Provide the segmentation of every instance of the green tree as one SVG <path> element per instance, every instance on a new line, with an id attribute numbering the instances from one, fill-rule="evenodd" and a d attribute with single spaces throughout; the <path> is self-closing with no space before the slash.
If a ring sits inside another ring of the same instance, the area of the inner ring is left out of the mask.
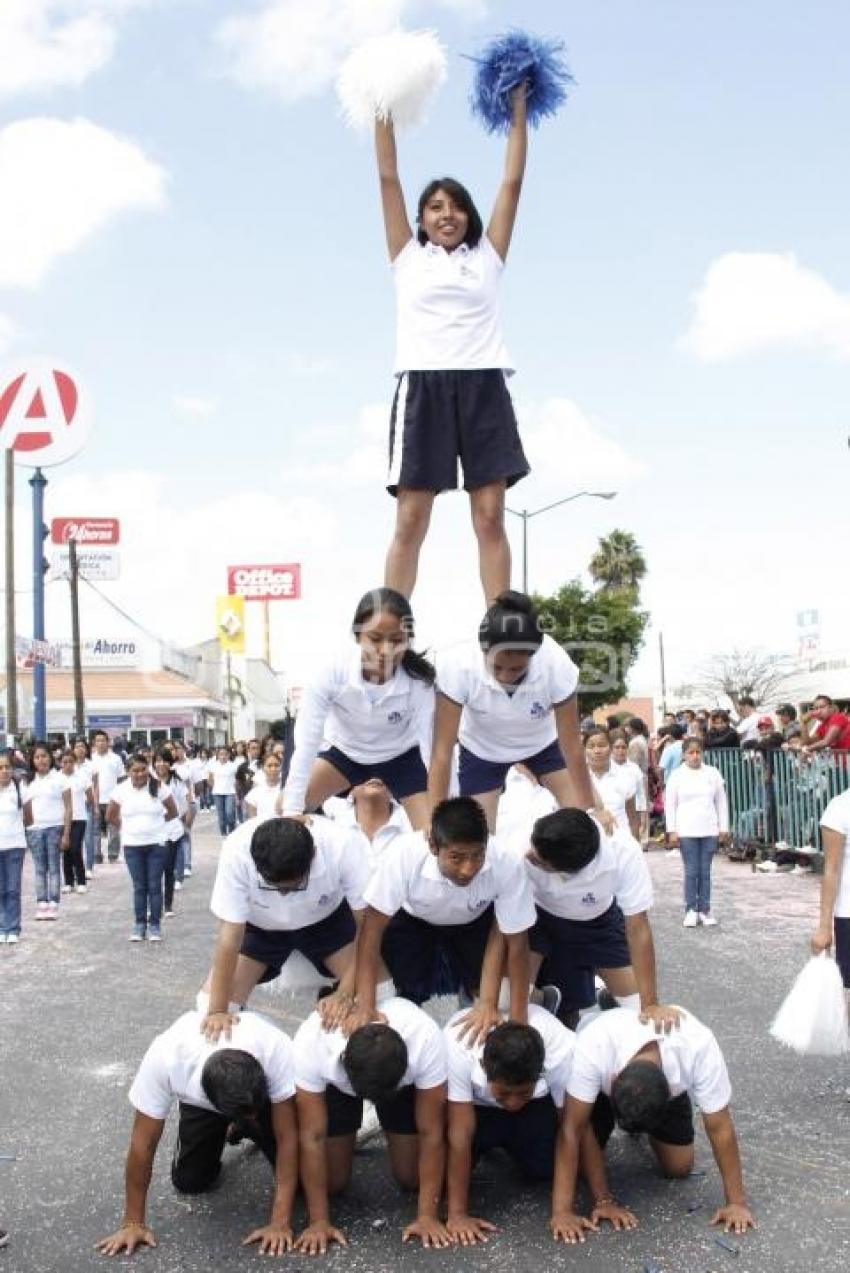
<path id="1" fill-rule="evenodd" d="M 649 618 L 648 613 L 640 609 L 637 587 L 600 587 L 592 591 L 576 579 L 567 583 L 550 597 L 535 596 L 534 600 L 542 616 L 545 629 L 569 654 L 580 670 L 579 701 L 582 715 L 589 714 L 598 707 L 615 702 L 625 696 L 627 676 L 639 653 Z"/>
<path id="2" fill-rule="evenodd" d="M 589 564 L 589 573 L 599 588 L 607 592 L 627 589 L 637 592 L 646 573 L 647 567 L 643 553 L 632 533 L 616 529 L 600 539 L 598 548 Z"/>

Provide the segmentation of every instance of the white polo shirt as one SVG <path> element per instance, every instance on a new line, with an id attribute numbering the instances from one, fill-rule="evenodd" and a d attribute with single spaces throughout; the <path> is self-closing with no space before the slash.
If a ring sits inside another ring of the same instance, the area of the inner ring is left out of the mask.
<path id="1" fill-rule="evenodd" d="M 496 834 L 503 843 L 517 850 L 522 855 L 527 847 L 527 841 L 534 824 L 538 819 L 554 811 L 557 807 L 557 802 L 553 794 L 541 784 L 533 782 L 516 767 L 512 767 L 507 776 L 504 790 L 499 801 L 496 828 Z"/>
<path id="2" fill-rule="evenodd" d="M 499 283 L 505 265 L 485 233 L 474 249 L 462 244 L 450 252 L 430 242 L 422 246 L 414 236 L 393 261 L 397 306 L 397 341 L 395 371 L 397 375 L 414 370 L 459 370 L 492 369 L 512 370 L 512 362 L 502 335 L 499 301 Z"/>
<path id="3" fill-rule="evenodd" d="M 368 860 L 355 838 L 320 818 L 311 819 L 309 826 L 315 846 L 315 855 L 311 864 L 307 888 L 303 891 L 283 895 L 264 883 L 251 857 L 250 846 L 254 832 L 266 819 L 256 818 L 245 822 L 227 837 L 222 847 L 210 904 L 211 911 L 220 920 L 239 924 L 248 923 L 268 931 L 296 930 L 315 924 L 331 915 L 345 898 L 353 911 L 364 909 L 363 893 L 369 874 Z"/>
<path id="4" fill-rule="evenodd" d="M 265 779 L 264 775 L 260 774 L 244 797 L 244 804 L 254 811 L 254 815 L 263 818 L 267 818 L 281 815 L 283 811 L 283 789 L 279 782 L 271 787 Z"/>
<path id="5" fill-rule="evenodd" d="M 45 829 L 57 826 L 63 826 L 65 816 L 63 795 L 66 788 L 65 779 L 59 771 L 52 769 L 45 775 L 36 774 L 29 780 L 25 793 L 22 787 L 22 799 L 31 804 L 32 816 L 32 828 L 37 829 Z"/>
<path id="6" fill-rule="evenodd" d="M 850 917 L 850 789 L 830 800 L 826 806 L 820 822 L 821 827 L 837 832 L 844 837 L 843 856 L 838 890 L 833 915 L 840 917 Z"/>
<path id="7" fill-rule="evenodd" d="M 166 784 L 159 784 L 156 795 L 151 794 L 147 782 L 140 788 L 135 788 L 129 778 L 116 786 L 109 801 L 117 804 L 121 812 L 120 833 L 122 845 L 135 847 L 166 843 L 169 837 L 163 805 L 172 793 Z"/>
<path id="8" fill-rule="evenodd" d="M 165 1120 L 174 1100 L 217 1113 L 204 1093 L 201 1083 L 203 1067 L 211 1055 L 224 1048 L 245 1051 L 258 1061 L 266 1076 L 271 1104 L 277 1104 L 293 1097 L 295 1092 L 293 1048 L 289 1037 L 278 1027 L 256 1013 L 241 1011 L 238 1022 L 232 1027 L 230 1041 L 222 1035 L 216 1043 L 209 1043 L 201 1031 L 202 1014 L 192 1010 L 181 1016 L 164 1032 L 156 1037 L 146 1052 L 129 1092 L 129 1100 L 136 1110 L 152 1119 Z"/>
<path id="9" fill-rule="evenodd" d="M 437 1024 L 421 1009 L 406 999 L 394 997 L 381 1003 L 380 1012 L 386 1019 L 386 1023 L 401 1036 L 407 1048 L 408 1066 L 398 1088 L 413 1086 L 420 1090 L 434 1089 L 447 1081 L 447 1065 L 443 1034 Z M 350 1096 L 355 1096 L 341 1060 L 349 1039 L 339 1030 L 329 1032 L 324 1030 L 318 1012 L 313 1012 L 299 1028 L 294 1037 L 295 1081 L 298 1088 L 306 1092 L 324 1093 L 329 1084 Z"/>
<path id="10" fill-rule="evenodd" d="M 70 775 L 61 774 L 65 789 L 70 790 L 72 798 L 72 821 L 85 821 L 87 809 L 86 800 L 86 794 L 91 787 L 91 779 L 80 766 Z"/>
<path id="11" fill-rule="evenodd" d="M 411 825 L 408 817 L 401 805 L 392 799 L 389 820 L 376 831 L 371 841 L 358 823 L 353 798 L 330 797 L 323 806 L 324 812 L 336 825 L 347 830 L 358 839 L 369 860 L 372 871 L 389 846 L 395 843 L 399 836 L 411 833 Z"/>
<path id="12" fill-rule="evenodd" d="M 8 785 L 0 790 L 0 850 L 26 848 L 26 838 L 23 820 L 23 806 L 26 802 L 26 787 L 21 783 L 20 794 L 14 782 L 10 781 Z"/>
<path id="13" fill-rule="evenodd" d="M 569 699 L 575 692 L 578 682 L 578 667 L 548 634 L 530 660 L 525 678 L 510 694 L 498 683 L 486 667 L 484 654 L 477 644 L 469 644 L 447 652 L 438 659 L 436 690 L 463 708 L 458 736 L 460 743 L 477 757 L 494 762 L 510 763 L 531 757 L 557 740 L 553 708 Z"/>
<path id="14" fill-rule="evenodd" d="M 236 795 L 236 772 L 239 766 L 235 760 L 221 762 L 216 758 L 209 762 L 207 771 L 212 787 L 212 794 L 221 796 Z"/>
<path id="15" fill-rule="evenodd" d="M 125 776 L 125 766 L 119 755 L 109 748 L 103 755 L 93 751 L 90 758 L 91 766 L 98 779 L 98 800 L 101 805 L 107 804 L 119 781 Z"/>
<path id="16" fill-rule="evenodd" d="M 418 831 L 398 838 L 391 852 L 381 858 L 365 890 L 365 903 L 383 914 L 392 916 L 402 909 L 414 916 L 436 926 L 458 925 L 473 922 L 492 902 L 499 930 L 508 936 L 532 928 L 537 918 L 530 883 L 525 874 L 522 860 L 505 848 L 493 836 L 489 839 L 484 864 L 468 886 L 457 885 L 444 876 L 424 834 Z"/>
<path id="17" fill-rule="evenodd" d="M 484 1047 L 483 1042 L 471 1048 L 457 1038 L 462 1018 L 467 1014 L 467 1010 L 461 1010 L 452 1017 L 444 1029 L 448 1064 L 448 1100 L 456 1102 L 465 1102 L 495 1108 L 501 1108 L 492 1093 L 482 1062 Z M 536 1029 L 543 1040 L 545 1055 L 543 1071 L 534 1088 L 533 1099 L 538 1099 L 550 1093 L 557 1108 L 562 1108 L 569 1078 L 576 1036 L 550 1013 L 538 1005 L 528 1005 L 528 1024 Z"/>
<path id="18" fill-rule="evenodd" d="M 638 914 L 650 909 L 653 903 L 652 882 L 643 852 L 634 837 L 617 828 L 610 837 L 600 831 L 600 848 L 595 858 L 581 871 L 570 873 L 544 870 L 525 859 L 525 868 L 533 889 L 534 899 L 537 906 L 555 916 L 578 921 L 592 920 L 604 914 L 616 899 L 625 916 Z"/>
<path id="19" fill-rule="evenodd" d="M 591 782 L 604 808 L 613 815 L 619 828 L 627 832 L 631 832 L 625 805 L 629 799 L 637 799 L 642 787 L 642 778 L 636 765 L 629 769 L 629 761 L 624 765 L 617 765 L 612 761 L 604 774 L 598 775 L 590 771 Z"/>
<path id="20" fill-rule="evenodd" d="M 638 1013 L 621 1008 L 605 1011 L 590 1021 L 578 1031 L 566 1093 L 582 1102 L 593 1103 L 601 1092 L 610 1097 L 614 1079 L 647 1043 L 655 1042 L 659 1047 L 663 1071 L 668 1081 L 672 1098 L 687 1091 L 702 1114 L 713 1114 L 727 1107 L 731 1099 L 731 1086 L 724 1058 L 713 1032 L 689 1013 L 682 1012 L 680 1028 L 672 1030 L 669 1034 L 656 1035 L 653 1022 L 642 1024 Z"/>
<path id="21" fill-rule="evenodd" d="M 357 645 L 344 651 L 325 667 L 305 690 L 295 723 L 295 748 L 285 789 L 284 813 L 302 813 L 311 767 L 323 745 L 334 747 L 359 764 L 383 763 L 423 744 L 429 736 L 432 724 L 434 697 L 434 687 L 412 677 L 400 666 L 389 681 L 381 685 L 373 685 L 363 679 L 361 650 Z"/>

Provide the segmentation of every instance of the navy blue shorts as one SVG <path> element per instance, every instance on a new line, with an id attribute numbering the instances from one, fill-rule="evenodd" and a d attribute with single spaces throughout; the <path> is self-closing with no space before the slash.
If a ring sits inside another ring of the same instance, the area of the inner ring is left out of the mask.
<path id="1" fill-rule="evenodd" d="M 592 1006 L 595 1001 L 595 973 L 598 969 L 621 968 L 631 966 L 631 958 L 626 938 L 624 916 L 614 901 L 607 911 L 595 919 L 579 921 L 558 917 L 537 906 L 537 922 L 529 933 L 530 949 L 545 956 L 537 984 L 553 983 L 563 992 L 562 1011 Z"/>
<path id="2" fill-rule="evenodd" d="M 353 760 L 334 746 L 319 752 L 319 758 L 325 760 L 340 772 L 353 788 L 371 778 L 381 778 L 395 799 L 400 802 L 411 795 L 423 793 L 427 790 L 427 772 L 418 746 L 386 761 L 364 764 Z"/>
<path id="3" fill-rule="evenodd" d="M 406 372 L 399 377 L 391 413 L 387 489 L 394 497 L 400 488 L 429 490 L 437 493 L 458 488 L 458 459 L 462 465 L 464 490 L 471 491 L 502 480 L 509 488 L 529 472 L 505 375 L 501 369 Z"/>
<path id="4" fill-rule="evenodd" d="M 327 1115 L 327 1138 L 354 1135 L 361 1128 L 363 1113 L 363 1100 L 329 1084 L 325 1092 Z M 382 1129 L 389 1134 L 415 1135 L 417 1131 L 415 1116 L 415 1087 L 411 1084 L 398 1089 L 390 1098 L 375 1103 L 376 1112 Z"/>
<path id="5" fill-rule="evenodd" d="M 433 995 L 452 994 L 463 988 L 470 997 L 477 993 L 485 949 L 494 918 L 493 904 L 467 924 L 443 925 L 431 924 L 402 910 L 396 913 L 385 930 L 382 942 L 382 957 L 392 977 L 398 995 L 420 1005 Z"/>
<path id="6" fill-rule="evenodd" d="M 504 790 L 507 773 L 514 763 L 521 763 L 527 766 L 537 778 L 567 768 L 558 742 L 554 741 L 545 748 L 530 757 L 519 757 L 509 762 L 493 762 L 479 757 L 461 745 L 459 749 L 459 787 L 461 796 L 473 796 L 488 792 Z"/>
<path id="7" fill-rule="evenodd" d="M 475 1105 L 476 1126 L 472 1148 L 473 1161 L 495 1149 L 503 1149 L 511 1158 L 525 1179 L 531 1181 L 547 1181 L 553 1178 L 557 1135 L 560 1124 L 560 1113 L 550 1094 L 532 1100 L 517 1112 L 510 1112 L 502 1108 L 483 1105 Z M 615 1124 L 612 1107 L 607 1097 L 600 1096 L 594 1105 L 591 1116 L 591 1124 L 600 1147 L 604 1150 Z"/>
<path id="8" fill-rule="evenodd" d="M 343 900 L 332 914 L 314 924 L 292 930 L 265 930 L 247 922 L 240 953 L 267 967 L 260 979 L 261 983 L 274 979 L 280 972 L 289 955 L 297 950 L 310 961 L 320 974 L 327 977 L 334 976 L 323 962 L 325 958 L 334 954 L 355 940 L 356 926 L 348 901 Z"/>
<path id="9" fill-rule="evenodd" d="M 842 976 L 844 987 L 850 989 L 850 917 L 834 917 L 835 955 Z"/>

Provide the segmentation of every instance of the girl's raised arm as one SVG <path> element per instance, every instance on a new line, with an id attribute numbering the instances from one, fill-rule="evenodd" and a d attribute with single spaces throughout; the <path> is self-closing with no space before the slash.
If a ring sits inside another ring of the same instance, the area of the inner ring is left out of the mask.
<path id="1" fill-rule="evenodd" d="M 507 255 L 515 223 L 526 163 L 528 133 L 527 118 L 526 85 L 522 84 L 515 89 L 512 98 L 513 112 L 512 123 L 508 136 L 504 176 L 496 198 L 486 235 L 504 262 Z"/>
<path id="2" fill-rule="evenodd" d="M 406 210 L 403 193 L 398 174 L 396 145 L 392 121 L 376 120 L 375 135 L 376 154 L 387 243 L 390 258 L 393 262 L 413 236 Z"/>

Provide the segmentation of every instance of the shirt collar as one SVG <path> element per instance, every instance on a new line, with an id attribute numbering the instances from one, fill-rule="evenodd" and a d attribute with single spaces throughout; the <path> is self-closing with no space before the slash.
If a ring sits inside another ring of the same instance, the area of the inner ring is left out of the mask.
<path id="1" fill-rule="evenodd" d="M 422 245 L 424 250 L 428 255 L 433 257 L 438 256 L 448 259 L 456 257 L 466 257 L 470 252 L 470 248 L 466 243 L 462 243 L 455 248 L 451 253 L 441 246 L 433 243 L 429 240 L 426 244 Z"/>

